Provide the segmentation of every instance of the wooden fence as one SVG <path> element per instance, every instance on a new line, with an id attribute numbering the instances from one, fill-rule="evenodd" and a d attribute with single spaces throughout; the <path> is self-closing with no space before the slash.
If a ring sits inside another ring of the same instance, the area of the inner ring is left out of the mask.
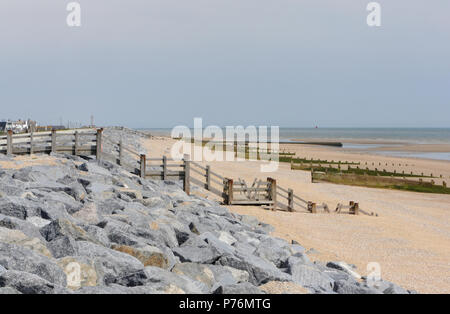
<path id="1" fill-rule="evenodd" d="M 102 129 L 79 129 L 77 130 L 53 130 L 49 132 L 39 132 L 19 134 L 13 134 L 11 130 L 4 136 L 0 136 L 0 153 L 11 155 L 22 155 L 40 153 L 66 153 L 76 155 L 96 155 L 99 160 L 102 144 Z"/>

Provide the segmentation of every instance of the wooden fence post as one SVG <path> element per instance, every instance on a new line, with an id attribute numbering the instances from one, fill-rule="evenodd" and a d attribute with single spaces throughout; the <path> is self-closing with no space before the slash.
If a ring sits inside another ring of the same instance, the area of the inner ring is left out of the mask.
<path id="1" fill-rule="evenodd" d="M 277 187 L 276 180 L 272 178 L 267 178 L 267 180 L 269 183 L 270 184 L 269 189 L 269 199 L 274 202 L 273 203 L 272 210 L 276 210 L 277 206 Z"/>
<path id="2" fill-rule="evenodd" d="M 289 212 L 293 212 L 294 210 L 294 196 L 293 198 L 294 193 L 292 189 L 288 189 L 288 210 Z"/>
<path id="3" fill-rule="evenodd" d="M 8 130 L 7 135 L 7 155 L 12 155 L 13 153 L 13 136 L 12 138 L 13 133 L 12 130 Z"/>
<path id="4" fill-rule="evenodd" d="M 32 131 L 30 134 L 30 155 L 34 154 L 33 153 L 33 137 L 34 133 Z"/>
<path id="5" fill-rule="evenodd" d="M 167 157 L 165 156 L 164 155 L 162 159 L 163 163 L 163 180 L 167 180 Z"/>
<path id="6" fill-rule="evenodd" d="M 208 164 L 206 167 L 206 173 L 205 175 L 206 179 L 206 183 L 205 187 L 209 192 L 210 188 L 210 167 Z"/>
<path id="7" fill-rule="evenodd" d="M 350 201 L 349 204 L 349 210 L 350 214 L 355 214 L 355 203 L 354 201 Z"/>
<path id="8" fill-rule="evenodd" d="M 225 178 L 223 182 L 223 192 L 224 203 L 227 205 L 231 205 L 233 201 L 233 179 L 231 179 Z"/>
<path id="9" fill-rule="evenodd" d="M 56 153 L 57 152 L 56 145 L 56 131 L 57 130 L 53 129 L 51 131 L 51 151 L 52 153 Z"/>
<path id="10" fill-rule="evenodd" d="M 312 213 L 317 213 L 317 210 L 316 203 L 314 203 L 309 201 L 307 205 L 308 212 L 309 210 Z"/>
<path id="11" fill-rule="evenodd" d="M 74 150 L 74 154 L 75 156 L 78 155 L 79 138 L 79 134 L 78 131 L 75 131 L 75 135 Z"/>
<path id="12" fill-rule="evenodd" d="M 119 147 L 119 153 L 118 164 L 122 166 L 123 164 L 122 157 L 123 159 L 123 144 L 122 140 L 120 140 L 118 145 Z"/>
<path id="13" fill-rule="evenodd" d="M 189 195 L 190 195 L 190 160 L 189 155 L 185 155 L 184 158 L 184 170 L 185 174 L 184 175 L 183 188 L 186 194 Z"/>
<path id="14" fill-rule="evenodd" d="M 442 183 L 444 188 L 448 187 L 447 186 L 446 182 L 444 180 L 443 183 Z"/>
<path id="15" fill-rule="evenodd" d="M 359 215 L 359 203 L 354 203 L 353 208 L 353 214 L 355 215 Z"/>
<path id="16" fill-rule="evenodd" d="M 99 162 L 101 160 L 102 148 L 102 134 L 103 130 L 102 128 L 97 130 L 96 150 L 96 157 Z"/>
<path id="17" fill-rule="evenodd" d="M 145 154 L 141 154 L 140 157 L 140 176 L 141 178 L 145 178 L 146 172 L 146 156 Z"/>

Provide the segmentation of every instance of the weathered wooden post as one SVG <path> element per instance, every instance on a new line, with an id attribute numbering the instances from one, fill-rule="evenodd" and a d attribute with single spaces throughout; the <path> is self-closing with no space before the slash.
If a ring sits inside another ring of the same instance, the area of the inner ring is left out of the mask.
<path id="1" fill-rule="evenodd" d="M 231 205 L 233 201 L 233 180 L 231 179 L 225 178 L 223 182 L 224 186 L 224 195 L 223 193 L 224 203 L 227 205 Z"/>
<path id="2" fill-rule="evenodd" d="M 103 128 L 101 128 L 97 130 L 96 141 L 96 157 L 99 162 L 101 160 L 102 148 L 102 136 Z"/>
<path id="3" fill-rule="evenodd" d="M 314 183 L 314 170 L 315 169 L 311 168 L 311 183 Z"/>
<path id="4" fill-rule="evenodd" d="M 210 191 L 210 167 L 208 164 L 206 167 L 205 173 L 206 171 L 205 175 L 205 179 L 206 181 L 205 186 L 206 190 Z"/>
<path id="5" fill-rule="evenodd" d="M 442 183 L 444 188 L 448 187 L 447 186 L 446 182 L 444 180 L 443 183 Z"/>
<path id="6" fill-rule="evenodd" d="M 311 213 L 317 213 L 317 208 L 316 203 L 315 203 L 308 201 L 307 206 L 308 211 Z"/>
<path id="7" fill-rule="evenodd" d="M 52 153 L 56 153 L 57 152 L 56 143 L 56 131 L 57 130 L 53 129 L 51 131 L 51 151 Z"/>
<path id="8" fill-rule="evenodd" d="M 75 131 L 75 135 L 74 150 L 74 154 L 75 156 L 78 155 L 79 138 L 79 134 L 78 131 Z"/>
<path id="9" fill-rule="evenodd" d="M 167 180 L 167 157 L 165 156 L 162 157 L 163 165 L 163 180 Z"/>
<path id="10" fill-rule="evenodd" d="M 359 203 L 354 203 L 353 208 L 353 214 L 355 215 L 359 215 Z"/>
<path id="11" fill-rule="evenodd" d="M 184 155 L 184 175 L 183 188 L 186 194 L 189 195 L 190 195 L 190 156 L 188 155 Z"/>
<path id="12" fill-rule="evenodd" d="M 7 133 L 7 155 L 12 155 L 13 153 L 13 134 L 12 130 L 8 130 Z"/>
<path id="13" fill-rule="evenodd" d="M 30 155 L 33 155 L 33 130 L 30 134 Z"/>
<path id="14" fill-rule="evenodd" d="M 291 163 L 290 161 L 291 169 L 292 171 L 293 167 L 293 160 L 291 157 Z"/>
<path id="15" fill-rule="evenodd" d="M 141 154 L 140 157 L 140 176 L 141 178 L 145 178 L 146 174 L 146 156 L 145 154 Z"/>
<path id="16" fill-rule="evenodd" d="M 119 149 L 119 151 L 118 164 L 122 166 L 123 164 L 122 157 L 123 159 L 123 144 L 122 140 L 120 140 L 118 145 Z"/>
<path id="17" fill-rule="evenodd" d="M 277 206 L 277 187 L 276 180 L 272 178 L 267 178 L 267 180 L 269 184 L 269 198 L 273 203 L 272 210 L 276 210 Z"/>
<path id="18" fill-rule="evenodd" d="M 294 210 L 294 193 L 292 189 L 288 189 L 288 210 L 289 212 L 293 212 Z"/>

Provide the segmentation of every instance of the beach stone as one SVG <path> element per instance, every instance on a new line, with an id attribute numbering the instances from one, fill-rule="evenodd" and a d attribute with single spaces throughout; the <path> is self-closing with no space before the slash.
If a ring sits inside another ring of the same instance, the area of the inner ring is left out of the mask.
<path id="1" fill-rule="evenodd" d="M 84 163 L 78 166 L 77 167 L 78 170 L 91 173 L 92 174 L 94 174 L 102 176 L 107 176 L 107 177 L 111 176 L 111 172 L 106 169 L 102 167 L 101 167 L 94 162 L 87 162 L 89 163 Z"/>
<path id="2" fill-rule="evenodd" d="M 0 275 L 5 272 L 7 271 L 5 267 L 4 269 L 4 267 L 0 265 Z"/>
<path id="3" fill-rule="evenodd" d="M 76 255 L 77 249 L 77 245 L 76 241 L 72 238 L 68 236 L 63 236 L 55 239 L 49 242 L 47 242 L 47 246 L 51 252 L 54 258 L 61 258 L 67 256 L 72 256 Z"/>
<path id="4" fill-rule="evenodd" d="M 30 222 L 32 224 L 38 228 L 40 229 L 41 228 L 51 223 L 51 220 L 47 220 L 37 216 L 33 216 L 31 217 L 27 217 L 26 221 Z"/>
<path id="5" fill-rule="evenodd" d="M 84 241 L 80 241 L 78 244 L 78 256 L 84 256 L 93 260 L 97 273 L 104 284 L 114 283 L 117 278 L 137 273 L 143 269 L 144 265 L 137 259 L 127 254 L 103 247 L 93 243 Z"/>
<path id="6" fill-rule="evenodd" d="M 0 227 L 0 242 L 5 243 L 17 245 L 22 247 L 27 248 L 37 253 L 51 258 L 52 256 L 51 252 L 48 249 L 40 240 L 39 238 L 32 238 L 26 235 L 22 232 L 18 230 L 13 230 L 2 227 Z"/>
<path id="7" fill-rule="evenodd" d="M 97 243 L 105 247 L 109 247 L 111 243 L 110 242 L 107 234 L 105 230 L 95 225 L 81 225 L 80 227 L 85 231 L 93 238 L 97 241 L 94 243 Z"/>
<path id="8" fill-rule="evenodd" d="M 14 197 L 2 197 L 4 198 L 0 198 L 0 214 L 2 214 L 6 216 L 10 216 L 25 220 L 28 216 L 25 202 L 23 199 Z"/>
<path id="9" fill-rule="evenodd" d="M 240 283 L 229 285 L 224 285 L 217 288 L 213 293 L 216 294 L 232 294 L 230 295 L 239 294 L 264 294 L 264 292 L 262 291 L 257 287 L 248 282 L 243 282 L 245 283 Z"/>
<path id="10" fill-rule="evenodd" d="M 223 242 L 231 246 L 232 245 L 237 241 L 230 233 L 223 231 L 219 231 L 219 235 L 218 239 Z"/>
<path id="11" fill-rule="evenodd" d="M 344 281 L 345 280 L 339 280 L 334 283 L 334 287 L 333 290 L 338 293 L 341 294 L 381 294 L 381 292 L 377 291 L 377 290 L 357 282 L 356 283 Z"/>
<path id="12" fill-rule="evenodd" d="M 224 266 L 225 269 L 228 270 L 236 281 L 237 282 L 244 282 L 249 281 L 250 276 L 248 272 L 243 270 L 242 270 L 227 266 Z"/>
<path id="13" fill-rule="evenodd" d="M 275 265 L 257 256 L 240 252 L 239 252 L 234 255 L 224 255 L 218 260 L 218 264 L 225 266 L 229 266 L 235 268 L 246 271 L 248 272 L 250 276 L 249 280 L 252 284 L 256 285 L 260 285 L 269 281 L 275 280 L 278 281 L 292 281 L 291 276 L 287 274 L 282 272 L 274 266 Z"/>
<path id="14" fill-rule="evenodd" d="M 51 259 L 43 255 L 37 253 L 30 249 L 13 244 L 1 243 L 0 241 L 0 263 L 5 269 L 23 271 L 34 274 L 57 285 L 64 286 L 66 285 L 66 276 L 60 267 Z"/>
<path id="15" fill-rule="evenodd" d="M 292 280 L 296 283 L 306 288 L 312 288 L 317 291 L 329 292 L 333 291 L 334 281 L 332 278 L 318 270 L 317 268 L 311 265 L 306 265 L 301 262 L 297 263 L 291 263 L 289 266 L 289 271 L 292 276 Z"/>
<path id="16" fill-rule="evenodd" d="M 6 287 L 11 288 L 24 294 L 52 294 L 58 291 L 56 286 L 52 283 L 34 274 L 26 272 L 20 271 L 10 270 L 0 275 L 0 287 Z M 62 289 L 58 290 L 61 291 Z"/>
<path id="17" fill-rule="evenodd" d="M 96 204 L 94 203 L 87 203 L 78 211 L 72 215 L 75 218 L 85 223 L 94 225 L 99 223 L 101 220 L 101 218 L 98 213 Z"/>
<path id="18" fill-rule="evenodd" d="M 5 216 L 0 214 L 0 227 L 2 227 L 13 230 L 18 230 L 22 232 L 28 236 L 29 237 L 33 238 L 37 238 L 43 241 L 44 241 L 44 239 L 40 233 L 39 228 L 27 220 L 27 221 L 12 217 Z"/>
<path id="19" fill-rule="evenodd" d="M 128 254 L 136 258 L 145 266 L 154 266 L 166 269 L 169 268 L 169 263 L 168 259 L 163 252 L 163 251 L 158 248 L 147 245 L 143 247 L 136 248 L 128 246 L 122 245 L 112 245 L 112 249 L 121 252 Z"/>
<path id="20" fill-rule="evenodd" d="M 67 256 L 62 258 L 58 259 L 57 264 L 62 268 L 65 273 L 67 277 L 67 288 L 73 290 L 77 290 L 83 287 L 88 287 L 97 286 L 98 282 L 98 277 L 96 269 L 93 261 L 89 259 L 84 257 L 79 257 Z"/>
<path id="21" fill-rule="evenodd" d="M 179 257 L 182 262 L 189 262 L 205 264 L 212 264 L 220 257 L 220 253 L 217 251 L 210 245 L 197 236 L 198 237 L 192 237 L 181 246 L 180 247 L 172 248 L 174 255 Z"/>
<path id="22" fill-rule="evenodd" d="M 61 237 L 67 236 L 72 238 L 77 241 L 89 241 L 94 243 L 98 243 L 98 241 L 81 228 L 72 223 L 71 221 L 63 219 L 58 219 L 53 221 L 49 224 L 40 229 L 42 236 L 49 242 Z"/>
<path id="23" fill-rule="evenodd" d="M 212 287 L 216 280 L 213 271 L 206 265 L 194 263 L 180 263 L 173 266 L 172 272 L 178 275 L 183 275 L 192 279 L 203 283 L 209 287 Z"/>
<path id="24" fill-rule="evenodd" d="M 219 239 L 210 232 L 206 232 L 200 235 L 200 239 L 201 239 L 207 243 L 216 251 L 221 255 L 228 254 L 234 254 L 235 252 L 235 248 L 230 245 L 230 244 Z M 232 241 L 230 242 L 236 243 L 236 241 Z"/>
<path id="25" fill-rule="evenodd" d="M 259 247 L 255 250 L 254 254 L 271 262 L 275 264 L 279 268 L 284 267 L 288 258 L 291 256 L 291 251 L 288 243 L 279 239 L 272 238 L 268 238 L 260 243 Z"/>

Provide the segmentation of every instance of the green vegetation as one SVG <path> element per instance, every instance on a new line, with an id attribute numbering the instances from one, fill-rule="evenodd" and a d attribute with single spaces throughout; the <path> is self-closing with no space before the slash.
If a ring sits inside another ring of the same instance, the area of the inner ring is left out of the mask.
<path id="1" fill-rule="evenodd" d="M 295 165 L 290 169 L 294 170 L 298 170 L 311 171 L 312 169 L 315 171 L 339 174 L 337 173 L 346 174 L 352 174 L 368 176 L 377 176 L 407 178 L 405 177 L 412 178 L 435 178 L 431 176 L 425 176 L 416 174 L 412 174 L 393 172 L 382 170 L 384 171 L 356 168 L 342 169 L 330 167 L 316 166 L 311 167 L 311 166 L 307 164 L 302 166 Z"/>
<path id="2" fill-rule="evenodd" d="M 291 162 L 291 159 L 293 164 L 312 164 L 310 163 L 317 164 L 340 165 L 360 165 L 360 162 L 337 161 L 331 160 L 332 161 L 326 160 L 315 159 L 299 158 L 295 158 L 280 156 L 279 161 L 282 162 Z"/>
<path id="3" fill-rule="evenodd" d="M 392 177 L 372 176 L 350 173 L 327 172 L 329 173 L 319 172 L 313 172 L 313 182 L 328 182 L 338 184 L 376 188 L 392 189 L 416 192 L 446 194 L 450 194 L 450 189 L 445 186 L 435 185 L 430 182 L 422 182 L 396 178 Z"/>

